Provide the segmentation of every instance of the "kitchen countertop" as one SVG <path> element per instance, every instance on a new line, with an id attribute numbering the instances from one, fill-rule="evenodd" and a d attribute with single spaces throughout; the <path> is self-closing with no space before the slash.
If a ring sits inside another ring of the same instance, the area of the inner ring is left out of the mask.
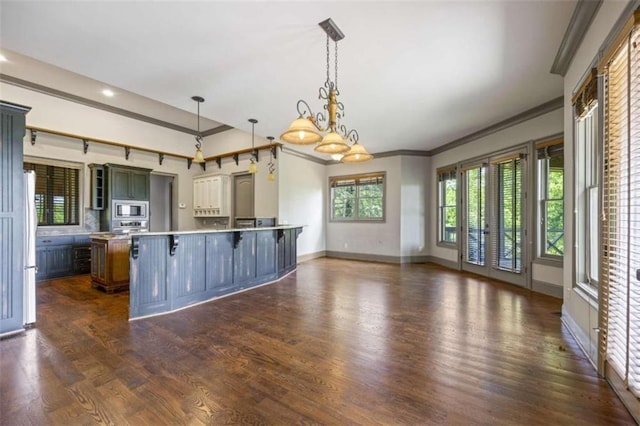
<path id="1" fill-rule="evenodd" d="M 45 237 L 68 236 L 93 235 L 96 234 L 107 234 L 110 232 L 94 231 L 83 229 L 69 229 L 61 230 L 63 229 L 51 230 L 43 230 L 41 229 L 36 231 L 36 237 Z"/>

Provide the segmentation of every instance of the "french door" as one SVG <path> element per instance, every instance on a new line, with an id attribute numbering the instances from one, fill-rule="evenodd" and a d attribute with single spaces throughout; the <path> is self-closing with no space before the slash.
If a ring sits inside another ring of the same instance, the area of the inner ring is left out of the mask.
<path id="1" fill-rule="evenodd" d="M 462 167 L 462 227 L 461 252 L 462 269 L 522 286 L 527 286 L 527 278 L 525 272 L 525 227 L 528 220 L 525 216 L 526 158 L 523 152 L 513 152 L 503 156 L 488 158 Z"/>

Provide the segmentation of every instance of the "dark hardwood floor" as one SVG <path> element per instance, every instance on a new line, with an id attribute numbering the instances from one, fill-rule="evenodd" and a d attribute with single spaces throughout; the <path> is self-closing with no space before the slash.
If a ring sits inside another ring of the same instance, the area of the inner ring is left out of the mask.
<path id="1" fill-rule="evenodd" d="M 276 283 L 168 315 L 128 322 L 128 293 L 106 294 L 91 288 L 88 276 L 46 281 L 38 284 L 38 326 L 19 336 L 0 341 L 0 421 L 3 425 L 46 424 L 334 424 L 522 424 L 526 425 L 633 424 L 633 420 L 607 384 L 599 378 L 559 319 L 562 301 L 505 284 L 446 270 L 433 265 L 392 265 L 320 258 L 300 264 L 297 272 Z"/>

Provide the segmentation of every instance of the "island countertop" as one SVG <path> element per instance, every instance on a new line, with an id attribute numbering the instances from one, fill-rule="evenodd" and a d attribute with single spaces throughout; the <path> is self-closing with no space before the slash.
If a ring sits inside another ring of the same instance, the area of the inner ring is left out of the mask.
<path id="1" fill-rule="evenodd" d="M 156 236 L 177 235 L 200 234 L 235 232 L 259 231 L 270 230 L 302 228 L 307 225 L 293 225 L 285 224 L 268 227 L 244 228 L 211 229 L 198 229 L 194 230 L 172 231 L 135 232 L 133 232 L 127 235 L 134 236 Z"/>

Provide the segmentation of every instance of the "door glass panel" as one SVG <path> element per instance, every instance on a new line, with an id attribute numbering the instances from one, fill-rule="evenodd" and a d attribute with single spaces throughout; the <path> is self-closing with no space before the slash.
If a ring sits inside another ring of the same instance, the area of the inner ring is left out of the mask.
<path id="1" fill-rule="evenodd" d="M 466 262 L 482 266 L 485 266 L 485 233 L 486 219 L 485 215 L 486 193 L 485 185 L 486 181 L 486 176 L 485 167 L 479 165 L 479 167 L 467 170 L 465 173 L 465 198 L 466 202 L 465 211 L 465 237 L 464 259 Z"/>
<path id="2" fill-rule="evenodd" d="M 515 158 L 494 165 L 496 180 L 496 197 L 494 197 L 495 219 L 494 236 L 492 250 L 493 268 L 519 273 L 522 267 L 522 159 Z"/>

